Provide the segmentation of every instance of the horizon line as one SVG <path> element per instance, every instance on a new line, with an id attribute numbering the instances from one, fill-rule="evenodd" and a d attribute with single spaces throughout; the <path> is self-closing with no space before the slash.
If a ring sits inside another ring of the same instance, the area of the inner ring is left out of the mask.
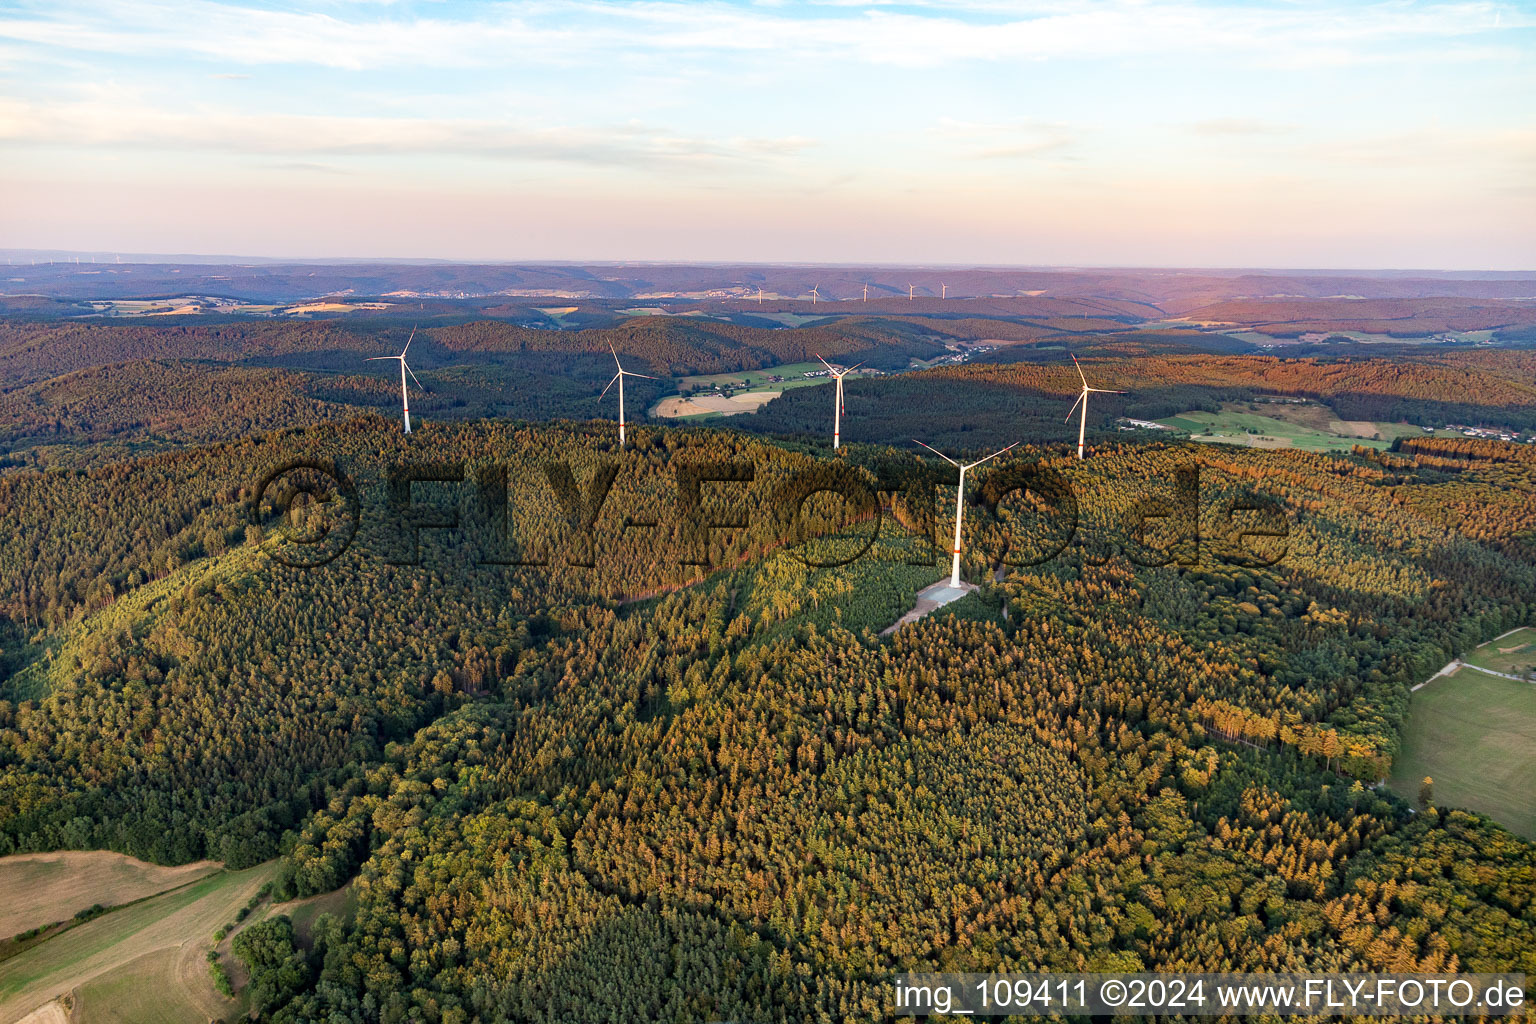
<path id="1" fill-rule="evenodd" d="M 1250 264 L 1018 263 L 919 262 L 838 260 L 671 259 L 638 257 L 562 258 L 468 258 L 425 256 L 339 256 L 311 257 L 216 253 L 150 253 L 100 249 L 53 249 L 0 247 L 0 256 L 36 258 L 51 256 L 50 263 L 62 262 L 56 257 L 126 259 L 134 263 L 151 265 L 195 262 L 213 266 L 236 266 L 255 263 L 278 264 L 335 265 L 380 263 L 407 266 L 435 265 L 452 266 L 621 266 L 726 267 L 918 269 L 1031 272 L 1111 272 L 1115 271 L 1224 272 L 1244 271 L 1275 274 L 1459 274 L 1536 275 L 1536 268 L 1506 269 L 1487 267 L 1358 266 L 1270 266 Z"/>

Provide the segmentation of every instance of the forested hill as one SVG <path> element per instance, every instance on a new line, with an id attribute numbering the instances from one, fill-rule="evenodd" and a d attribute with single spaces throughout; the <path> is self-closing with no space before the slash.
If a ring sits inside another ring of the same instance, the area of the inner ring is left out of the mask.
<path id="1" fill-rule="evenodd" d="M 412 344 L 412 409 L 419 420 L 585 420 L 615 415 L 614 397 L 600 398 L 614 371 L 612 347 L 631 370 L 656 377 L 626 382 L 630 422 L 680 387 L 683 375 L 757 369 L 825 358 L 887 371 L 883 376 L 848 378 L 844 438 L 879 445 L 918 435 L 933 444 L 972 446 L 1069 441 L 1076 427 L 1063 422 L 1080 383 L 1067 356 L 1078 354 L 1096 384 L 1130 392 L 1093 398 L 1089 430 L 1101 439 L 1119 416 L 1154 419 L 1276 394 L 1324 402 L 1340 420 L 1404 422 L 1432 427 L 1462 423 L 1536 430 L 1536 358 L 1529 350 L 1357 346 L 1298 356 L 1260 354 L 1226 335 L 1183 329 L 1143 329 L 1108 321 L 1076 320 L 1069 334 L 1053 319 L 838 315 L 796 327 L 758 327 L 680 316 L 656 316 L 586 330 L 541 330 L 488 320 L 424 324 Z M 0 322 L 0 455 L 35 463 L 98 463 L 138 447 L 233 439 L 269 429 L 347 419 L 365 411 L 399 415 L 398 369 L 367 358 L 400 351 L 413 328 L 405 322 L 336 320 L 315 322 L 250 321 L 184 324 Z M 726 427 L 825 442 L 831 398 L 824 387 L 791 388 L 752 414 L 731 417 Z M 972 362 L 898 374 L 938 358 L 961 358 Z"/>
<path id="2" fill-rule="evenodd" d="M 670 375 L 732 371 L 814 359 L 816 353 L 885 368 L 905 367 L 912 357 L 928 358 L 943 353 L 942 333 L 911 323 L 845 318 L 825 324 L 791 329 L 756 327 L 678 317 L 642 317 L 608 328 L 574 331 L 541 330 L 490 320 L 421 327 L 410 351 L 421 368 L 465 362 L 492 362 L 504 356 L 542 357 L 546 373 L 570 366 L 571 357 L 591 357 L 591 365 L 612 365 L 610 346 L 629 359 L 634 369 Z M 8 388 L 80 370 L 146 359 L 171 359 L 360 372 L 364 357 L 401 351 L 414 325 L 408 320 L 385 323 L 362 321 L 245 321 L 221 323 L 143 324 L 0 321 L 0 378 Z"/>
<path id="3" fill-rule="evenodd" d="M 247 321 L 222 324 L 163 325 L 0 322 L 0 454 L 50 445 L 76 445 L 70 459 L 96 461 L 112 449 L 79 448 L 102 444 L 173 444 L 238 438 L 279 427 L 342 420 L 367 410 L 399 415 L 398 366 L 364 360 L 401 351 L 413 327 L 408 323 Z M 463 420 L 491 416 L 523 420 L 590 419 L 608 411 L 598 400 L 614 371 L 614 349 L 628 369 L 657 377 L 628 380 L 631 419 L 674 388 L 678 375 L 742 370 L 815 359 L 815 355 L 893 369 L 946 353 L 944 337 L 913 324 L 884 324 L 852 319 L 833 324 L 789 329 L 758 328 L 669 317 L 638 319 L 616 327 L 577 331 L 538 330 L 489 321 L 422 327 L 411 344 L 414 408 L 418 418 Z"/>
<path id="4" fill-rule="evenodd" d="M 1166 351 L 1169 341 L 1128 334 L 1094 339 L 1058 339 L 1025 349 L 1004 350 L 1010 362 L 979 362 L 874 379 L 848 379 L 842 428 L 844 439 L 877 444 L 914 436 L 934 444 L 997 448 L 1018 440 L 1067 442 L 1076 438 L 1078 421 L 1065 422 L 1082 385 L 1067 353 L 1081 351 L 1084 371 L 1095 386 L 1129 392 L 1094 395 L 1090 404 L 1089 431 L 1098 438 L 1113 432 L 1116 418 L 1158 419 L 1191 410 L 1217 410 L 1224 403 L 1276 396 L 1315 400 L 1329 407 L 1340 420 L 1402 422 L 1431 428 L 1458 423 L 1536 431 L 1536 354 L 1518 350 L 1426 353 L 1412 358 L 1356 356 L 1295 357 Z M 790 391 L 751 414 L 732 418 L 735 428 L 779 435 L 819 438 L 830 430 L 830 398 L 818 388 Z"/>
<path id="5" fill-rule="evenodd" d="M 278 1021 L 883 1019 L 895 971 L 1069 969 L 1536 970 L 1536 848 L 1474 814 L 1409 807 L 1373 787 L 1396 753 L 1410 686 L 1471 645 L 1533 619 L 1536 571 L 1536 453 L 1523 446 L 1419 439 L 1403 453 L 1335 455 L 1163 445 L 1107 447 L 1086 464 L 1026 447 L 976 473 L 963 570 L 979 592 L 889 638 L 878 635 L 940 571 L 945 493 L 914 484 L 911 452 L 861 448 L 834 461 L 730 432 L 639 427 L 621 452 L 608 428 L 432 423 L 407 438 L 387 419 L 367 417 L 64 471 L 10 470 L 1 480 L 0 851 L 101 846 L 169 862 L 210 855 L 238 865 L 281 855 L 280 896 L 321 893 L 357 876 L 358 913 L 317 927 L 312 949 L 273 929 L 257 966 L 260 1016 Z M 818 569 L 773 513 L 811 483 L 872 478 L 883 462 L 903 488 L 877 520 L 809 503 Z M 306 570 L 281 564 L 346 534 L 349 487 L 286 476 L 256 505 L 307 489 L 289 522 L 248 512 L 267 473 L 302 458 L 356 483 L 357 533 L 336 558 Z M 678 466 L 750 465 L 753 481 L 701 485 L 700 509 L 750 525 L 688 535 Z M 1200 530 L 1143 533 L 1128 522 L 1198 466 Z M 1238 539 L 1232 506 L 1255 498 L 1285 517 L 1288 539 Z M 1037 500 L 1070 483 L 1079 527 L 1051 551 L 1064 520 L 1007 487 L 1031 469 Z M 390 509 L 389 466 L 433 466 L 401 508 Z M 611 471 L 611 495 L 596 509 L 587 499 Z"/>

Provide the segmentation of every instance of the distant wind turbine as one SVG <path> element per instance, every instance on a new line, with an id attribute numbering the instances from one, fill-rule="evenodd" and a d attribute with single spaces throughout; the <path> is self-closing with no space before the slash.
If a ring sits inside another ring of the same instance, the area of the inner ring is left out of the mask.
<path id="1" fill-rule="evenodd" d="M 655 377 L 631 372 L 624 369 L 619 361 L 615 349 L 610 341 L 610 349 L 613 354 L 618 372 L 605 388 L 599 397 L 600 402 L 615 382 L 619 385 L 618 395 L 619 403 L 619 439 L 622 447 L 625 443 L 625 419 L 624 388 L 623 377 L 628 376 L 638 377 L 646 379 L 656 379 Z"/>
<path id="2" fill-rule="evenodd" d="M 371 357 L 366 361 L 391 360 L 398 360 L 401 368 L 401 381 L 403 412 L 404 433 L 408 434 L 411 432 L 406 375 L 409 371 L 411 379 L 416 381 L 417 385 L 421 387 L 420 383 L 406 363 L 406 355 L 417 330 L 414 326 L 405 347 L 398 356 Z"/>
<path id="3" fill-rule="evenodd" d="M 839 371 L 818 354 L 817 358 L 822 361 L 835 381 L 834 444 L 834 451 L 840 447 L 840 420 L 844 410 L 843 387 L 843 377 L 863 363 L 858 364 Z"/>
<path id="4" fill-rule="evenodd" d="M 761 304 L 763 300 L 763 288 L 760 286 L 758 290 L 757 299 L 757 303 Z"/>
<path id="5" fill-rule="evenodd" d="M 1104 393 L 1125 394 L 1125 391 L 1095 388 L 1089 386 L 1074 353 L 1072 359 L 1082 381 L 1082 389 L 1080 395 L 1065 419 L 1068 422 L 1080 402 L 1082 407 L 1079 436 L 1077 450 L 1077 459 L 1084 460 L 1086 421 L 1088 398 L 1089 393 Z"/>
<path id="6" fill-rule="evenodd" d="M 950 586 L 956 588 L 960 587 L 960 562 L 965 483 L 965 475 L 967 471 L 1006 452 L 1021 442 L 1015 443 L 973 463 L 962 465 L 926 443 L 914 439 L 914 443 L 919 444 L 938 455 L 959 469 L 952 566 Z"/>
<path id="7" fill-rule="evenodd" d="M 866 282 L 863 286 L 863 301 L 867 303 L 868 293 L 868 285 Z"/>
<path id="8" fill-rule="evenodd" d="M 913 300 L 914 292 L 914 285 L 909 282 L 909 302 Z"/>
<path id="9" fill-rule="evenodd" d="M 947 299 L 947 285 L 942 283 L 941 284 L 941 299 Z"/>
<path id="10" fill-rule="evenodd" d="M 812 296 L 813 306 L 818 301 L 819 295 L 818 290 L 818 286 L 813 286 L 812 292 Z"/>

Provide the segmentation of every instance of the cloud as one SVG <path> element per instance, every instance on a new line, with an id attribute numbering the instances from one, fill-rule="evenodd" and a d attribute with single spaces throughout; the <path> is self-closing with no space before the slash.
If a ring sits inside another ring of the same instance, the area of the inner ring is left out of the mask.
<path id="1" fill-rule="evenodd" d="M 97 98 L 47 105 L 0 98 L 0 142 L 68 146 L 197 150 L 266 155 L 368 156 L 429 154 L 562 162 L 601 166 L 745 165 L 791 157 L 816 144 L 808 138 L 702 138 L 637 124 L 580 128 L 473 119 L 257 114 L 205 108 L 189 113 L 158 111 L 125 93 L 103 89 Z"/>
<path id="2" fill-rule="evenodd" d="M 316 173 L 336 175 L 345 175 L 351 172 L 331 165 L 312 162 L 292 161 L 291 162 L 271 163 L 265 165 L 267 169 L 308 173 Z"/>
<path id="3" fill-rule="evenodd" d="M 1074 141 L 1074 135 L 1067 125 L 1053 122 L 1025 121 L 1002 123 L 983 123 L 943 118 L 933 131 L 950 146 L 961 148 L 961 155 L 976 159 L 1010 159 L 1034 157 L 1064 149 Z"/>
<path id="4" fill-rule="evenodd" d="M 1296 131 L 1296 125 L 1268 121 L 1255 118 L 1230 117 L 1211 119 L 1199 122 L 1190 126 L 1190 131 L 1198 135 L 1222 137 L 1229 136 L 1283 135 Z"/>
<path id="5" fill-rule="evenodd" d="M 581 64 L 613 55 L 692 53 L 711 61 L 730 54 L 771 53 L 778 59 L 824 59 L 918 67 L 982 61 L 1102 58 L 1151 53 L 1246 53 L 1267 64 L 1385 58 L 1370 48 L 1424 40 L 1430 60 L 1449 40 L 1536 26 L 1536 12 L 1500 8 L 1483 2 L 1330 4 L 1320 2 L 1229 5 L 1180 0 L 1104 0 L 1082 3 L 857 4 L 853 6 L 802 4 L 742 6 L 719 2 L 568 0 L 470 6 L 471 16 L 420 16 L 382 4 L 333 5 L 330 13 L 277 10 L 204 0 L 169 5 L 155 0 L 80 0 L 56 4 L 24 0 L 0 19 L 0 36 L 52 49 L 216 60 L 236 64 L 304 64 L 341 69 L 498 67 L 511 58 L 524 63 Z"/>
<path id="6" fill-rule="evenodd" d="M 1536 178 L 1536 129 L 1476 130 L 1426 128 L 1417 131 L 1365 136 L 1320 142 L 1304 147 L 1301 152 L 1307 159 L 1339 167 L 1351 167 L 1375 175 L 1387 172 L 1476 166 L 1485 170 L 1502 169 L 1515 170 L 1530 178 Z"/>

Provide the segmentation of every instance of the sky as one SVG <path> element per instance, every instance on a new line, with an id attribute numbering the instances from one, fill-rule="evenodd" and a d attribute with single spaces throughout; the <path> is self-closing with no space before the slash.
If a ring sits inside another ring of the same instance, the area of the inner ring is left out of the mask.
<path id="1" fill-rule="evenodd" d="M 306 5 L 206 0 L 0 0 L 0 247 L 289 257 L 850 262 L 999 265 L 1536 269 L 1536 2 L 1218 3 L 1201 0 L 959 0 L 955 2 L 494 2 L 323 0 Z"/>

